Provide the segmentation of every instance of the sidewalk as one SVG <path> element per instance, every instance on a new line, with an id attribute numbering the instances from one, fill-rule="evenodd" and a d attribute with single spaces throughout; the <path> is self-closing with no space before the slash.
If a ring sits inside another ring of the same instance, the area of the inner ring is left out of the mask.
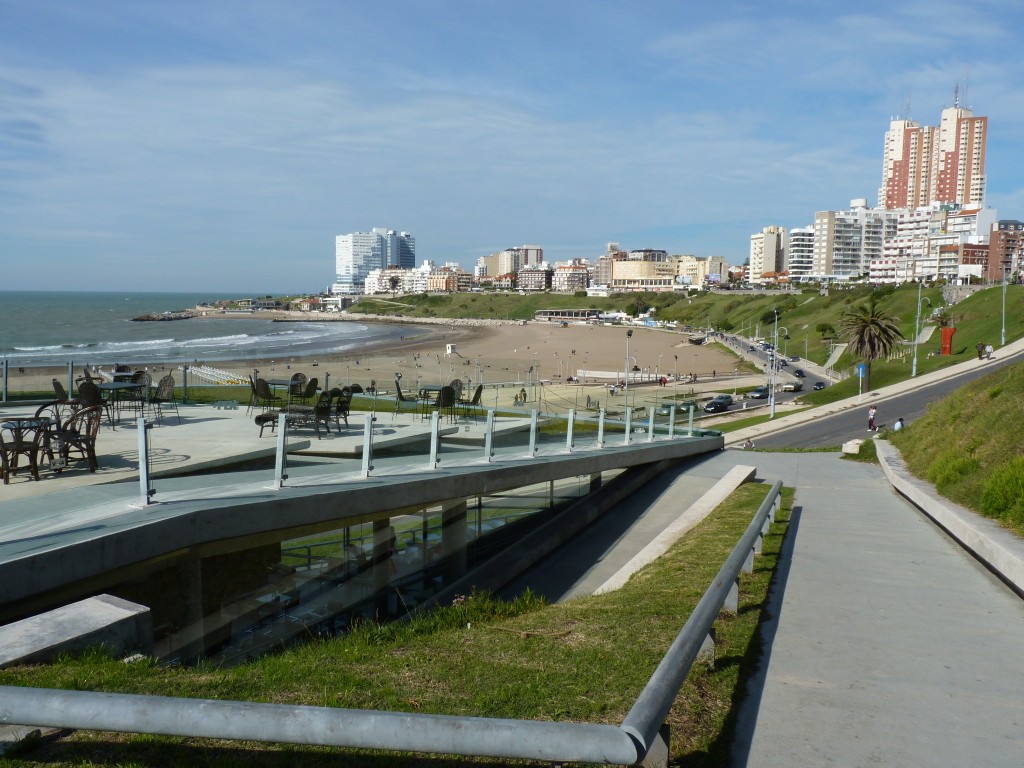
<path id="1" fill-rule="evenodd" d="M 1024 602 L 918 510 L 893 491 L 879 466 L 839 460 L 835 454 L 760 454 L 743 456 L 745 462 L 757 464 L 759 478 L 780 479 L 797 490 L 784 556 L 764 625 L 765 649 L 759 674 L 748 683 L 748 698 L 741 710 L 732 765 L 753 768 L 816 766 L 1007 766 L 1024 764 L 1024 747 L 1019 738 L 1024 716 Z M 727 461 L 729 450 L 709 462 Z"/>

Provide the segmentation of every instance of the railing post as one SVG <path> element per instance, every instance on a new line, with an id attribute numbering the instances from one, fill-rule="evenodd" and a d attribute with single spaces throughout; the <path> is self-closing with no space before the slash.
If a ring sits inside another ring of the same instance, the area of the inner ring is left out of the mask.
<path id="1" fill-rule="evenodd" d="M 435 411 L 431 414 L 430 433 L 430 452 L 428 468 L 432 470 L 438 466 L 439 460 L 439 412 Z"/>
<path id="2" fill-rule="evenodd" d="M 531 420 L 529 440 L 528 456 L 532 458 L 536 457 L 537 451 L 538 416 L 538 410 L 535 408 L 531 410 Z"/>
<path id="3" fill-rule="evenodd" d="M 486 462 L 491 462 L 494 454 L 493 449 L 493 435 L 495 412 L 493 409 L 488 409 L 487 414 L 485 428 L 484 451 L 484 458 Z"/>
<path id="4" fill-rule="evenodd" d="M 674 439 L 675 430 L 676 410 L 676 405 L 673 404 L 669 410 L 669 423 L 668 436 L 669 440 Z"/>
<path id="5" fill-rule="evenodd" d="M 140 502 L 143 507 L 148 506 L 155 491 L 150 485 L 149 467 L 150 459 L 148 438 L 151 424 L 147 424 L 144 417 L 137 417 L 139 469 Z"/>
<path id="6" fill-rule="evenodd" d="M 654 438 L 655 412 L 653 408 L 651 408 L 649 413 L 648 426 L 648 433 L 647 442 L 653 442 Z"/>
<path id="7" fill-rule="evenodd" d="M 605 409 L 599 409 L 598 424 L 598 433 L 597 442 L 598 448 L 605 448 L 605 443 L 604 433 L 605 427 Z"/>
<path id="8" fill-rule="evenodd" d="M 688 405 L 688 436 L 693 438 L 694 430 L 693 431 L 694 414 L 695 408 L 693 404 Z"/>
<path id="9" fill-rule="evenodd" d="M 9 363 L 8 359 L 5 356 L 3 366 L 3 386 L 2 397 L 5 404 L 8 400 L 8 385 Z"/>
<path id="10" fill-rule="evenodd" d="M 626 405 L 624 412 L 625 416 L 625 430 L 624 445 L 628 446 L 631 442 L 631 428 L 632 409 Z"/>
<path id="11" fill-rule="evenodd" d="M 285 449 L 287 425 L 287 419 L 286 414 L 282 413 L 278 417 L 274 484 L 272 487 L 276 489 L 281 489 L 284 485 L 284 481 L 289 477 L 286 473 L 286 456 Z"/>
<path id="12" fill-rule="evenodd" d="M 372 412 L 364 415 L 364 433 L 362 454 L 361 477 L 365 478 L 369 477 L 373 468 L 372 463 L 372 453 L 373 423 L 376 421 L 375 416 Z"/>
<path id="13" fill-rule="evenodd" d="M 573 448 L 574 426 L 575 416 L 576 414 L 575 409 L 570 409 L 568 413 L 566 444 L 566 453 L 572 453 Z"/>
<path id="14" fill-rule="evenodd" d="M 182 400 L 182 404 L 188 404 L 188 381 L 189 367 L 186 363 L 182 368 L 183 372 L 183 381 Z"/>
<path id="15" fill-rule="evenodd" d="M 68 382 L 67 391 L 70 397 L 74 397 L 73 393 L 77 390 L 74 386 L 73 365 L 73 361 L 69 359 L 68 364 Z"/>

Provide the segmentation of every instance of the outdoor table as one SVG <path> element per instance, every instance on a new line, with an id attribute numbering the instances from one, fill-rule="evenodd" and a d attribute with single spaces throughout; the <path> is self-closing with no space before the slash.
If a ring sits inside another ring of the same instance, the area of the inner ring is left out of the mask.
<path id="1" fill-rule="evenodd" d="M 7 465 L 3 480 L 4 484 L 8 483 L 10 475 L 24 468 L 18 466 L 18 457 L 24 455 L 29 459 L 28 469 L 32 472 L 34 480 L 39 481 L 38 464 L 38 454 L 40 450 L 52 460 L 49 442 L 49 433 L 51 421 L 48 417 L 22 416 L 24 417 L 4 417 L 0 424 L 0 430 L 10 433 L 11 437 L 9 441 L 5 439 L 3 448 L 4 460 Z"/>
<path id="2" fill-rule="evenodd" d="M 285 379 L 267 379 L 267 384 L 271 386 L 275 393 L 278 387 L 283 387 L 286 391 L 287 395 L 286 402 L 287 406 L 291 404 L 291 389 L 293 382 L 291 378 Z"/>
<path id="3" fill-rule="evenodd" d="M 97 388 L 103 393 L 106 393 L 107 398 L 112 404 L 117 413 L 118 422 L 120 417 L 120 406 L 123 394 L 132 391 L 140 391 L 142 384 L 130 381 L 116 381 L 97 384 Z M 110 415 L 110 410 L 108 410 L 108 419 Z"/>

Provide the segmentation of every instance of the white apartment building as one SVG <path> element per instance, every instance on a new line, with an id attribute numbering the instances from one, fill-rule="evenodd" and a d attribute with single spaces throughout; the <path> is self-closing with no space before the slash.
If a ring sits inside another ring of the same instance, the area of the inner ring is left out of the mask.
<path id="1" fill-rule="evenodd" d="M 372 270 L 383 270 L 391 267 L 410 268 L 415 266 L 415 239 L 408 233 L 380 228 L 376 228 L 371 232 L 359 232 L 336 236 L 336 279 L 330 288 L 333 294 L 358 294 L 364 291 L 366 278 Z"/>
<path id="2" fill-rule="evenodd" d="M 883 257 L 885 240 L 895 234 L 898 211 L 868 208 L 866 199 L 856 199 L 851 201 L 850 209 L 842 211 L 823 211 L 815 213 L 813 263 L 810 277 L 824 281 L 855 279 L 869 274 L 871 262 Z"/>
<path id="3" fill-rule="evenodd" d="M 783 227 L 772 225 L 765 228 L 760 232 L 750 236 L 749 266 L 748 273 L 750 282 L 754 284 L 762 284 L 766 282 L 784 269 L 787 234 L 787 230 Z"/>
<path id="4" fill-rule="evenodd" d="M 892 236 L 886 239 L 883 256 L 871 263 L 870 279 L 880 282 L 900 282 L 944 279 L 955 283 L 964 271 L 960 259 L 965 245 L 987 245 L 991 229 L 997 222 L 997 213 L 994 209 L 982 208 L 959 209 L 955 206 L 934 204 L 917 209 L 897 211 L 896 229 Z"/>
<path id="5" fill-rule="evenodd" d="M 790 229 L 785 256 L 785 270 L 789 272 L 789 282 L 795 282 L 805 277 L 809 277 L 813 272 L 814 248 L 814 238 L 815 228 L 812 226 Z"/>
<path id="6" fill-rule="evenodd" d="M 591 268 L 586 263 L 570 263 L 556 266 L 552 274 L 551 289 L 556 292 L 572 293 L 581 290 L 586 290 L 589 286 Z"/>

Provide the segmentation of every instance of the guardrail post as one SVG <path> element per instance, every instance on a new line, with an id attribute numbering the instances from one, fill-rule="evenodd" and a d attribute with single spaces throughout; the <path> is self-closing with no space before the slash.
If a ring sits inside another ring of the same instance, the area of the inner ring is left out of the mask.
<path id="1" fill-rule="evenodd" d="M 655 412 L 652 407 L 649 412 L 648 425 L 648 433 L 647 442 L 653 442 L 654 438 Z"/>
<path id="2" fill-rule="evenodd" d="M 566 440 L 566 452 L 571 454 L 573 450 L 574 424 L 576 414 L 575 409 L 570 409 L 568 413 L 567 431 Z"/>
<path id="3" fill-rule="evenodd" d="M 362 454 L 361 477 L 365 478 L 369 477 L 373 468 L 372 463 L 372 452 L 373 424 L 376 419 L 374 413 L 366 413 L 364 421 L 364 434 Z"/>
<path id="4" fill-rule="evenodd" d="M 759 535 L 756 540 L 754 545 L 750 550 L 742 567 L 742 571 L 747 574 L 753 574 L 754 558 L 757 551 L 759 551 L 758 547 L 762 537 Z"/>
<path id="5" fill-rule="evenodd" d="M 695 406 L 692 404 L 688 406 L 688 436 L 693 438 L 694 431 L 693 427 Z"/>
<path id="6" fill-rule="evenodd" d="M 669 423 L 668 436 L 669 440 L 674 439 L 675 430 L 676 410 L 676 405 L 673 404 L 669 410 Z"/>
<path id="7" fill-rule="evenodd" d="M 723 604 L 722 609 L 729 613 L 735 614 L 738 612 L 739 592 L 739 580 L 738 578 L 733 581 L 728 594 Z"/>
<path id="8" fill-rule="evenodd" d="M 486 462 L 491 462 L 494 454 L 493 449 L 493 436 L 495 413 L 494 409 L 488 409 L 485 428 L 484 451 L 484 457 Z"/>
<path id="9" fill-rule="evenodd" d="M 599 411 L 597 444 L 599 448 L 605 448 L 605 443 L 604 431 L 605 429 L 605 418 L 606 414 L 604 409 L 600 409 Z"/>
<path id="10" fill-rule="evenodd" d="M 535 409 L 531 409 L 531 420 L 529 440 L 528 456 L 535 459 L 537 452 L 538 418 L 538 410 L 534 408 Z"/>
<path id="11" fill-rule="evenodd" d="M 715 658 L 715 630 L 713 626 L 705 636 L 697 655 L 696 660 L 700 660 L 709 663 L 713 662 Z"/>
<path id="12" fill-rule="evenodd" d="M 151 502 L 151 498 L 155 493 L 155 489 L 150 486 L 150 470 L 149 435 L 149 430 L 153 425 L 147 424 L 144 417 L 137 417 L 138 443 L 139 469 L 140 497 L 140 502 L 143 507 L 148 506 Z"/>
<path id="13" fill-rule="evenodd" d="M 431 413 L 430 436 L 430 454 L 428 468 L 432 470 L 438 466 L 439 460 L 439 412 L 435 411 Z"/>
<path id="14" fill-rule="evenodd" d="M 280 413 L 278 417 L 275 469 L 274 485 L 272 487 L 276 489 L 280 489 L 284 487 L 284 481 L 289 477 L 286 473 L 286 454 L 285 449 L 287 425 L 287 419 L 286 414 Z"/>
<path id="15" fill-rule="evenodd" d="M 625 430 L 624 445 L 628 446 L 631 442 L 631 428 L 632 408 L 627 406 L 624 411 L 625 417 Z"/>

